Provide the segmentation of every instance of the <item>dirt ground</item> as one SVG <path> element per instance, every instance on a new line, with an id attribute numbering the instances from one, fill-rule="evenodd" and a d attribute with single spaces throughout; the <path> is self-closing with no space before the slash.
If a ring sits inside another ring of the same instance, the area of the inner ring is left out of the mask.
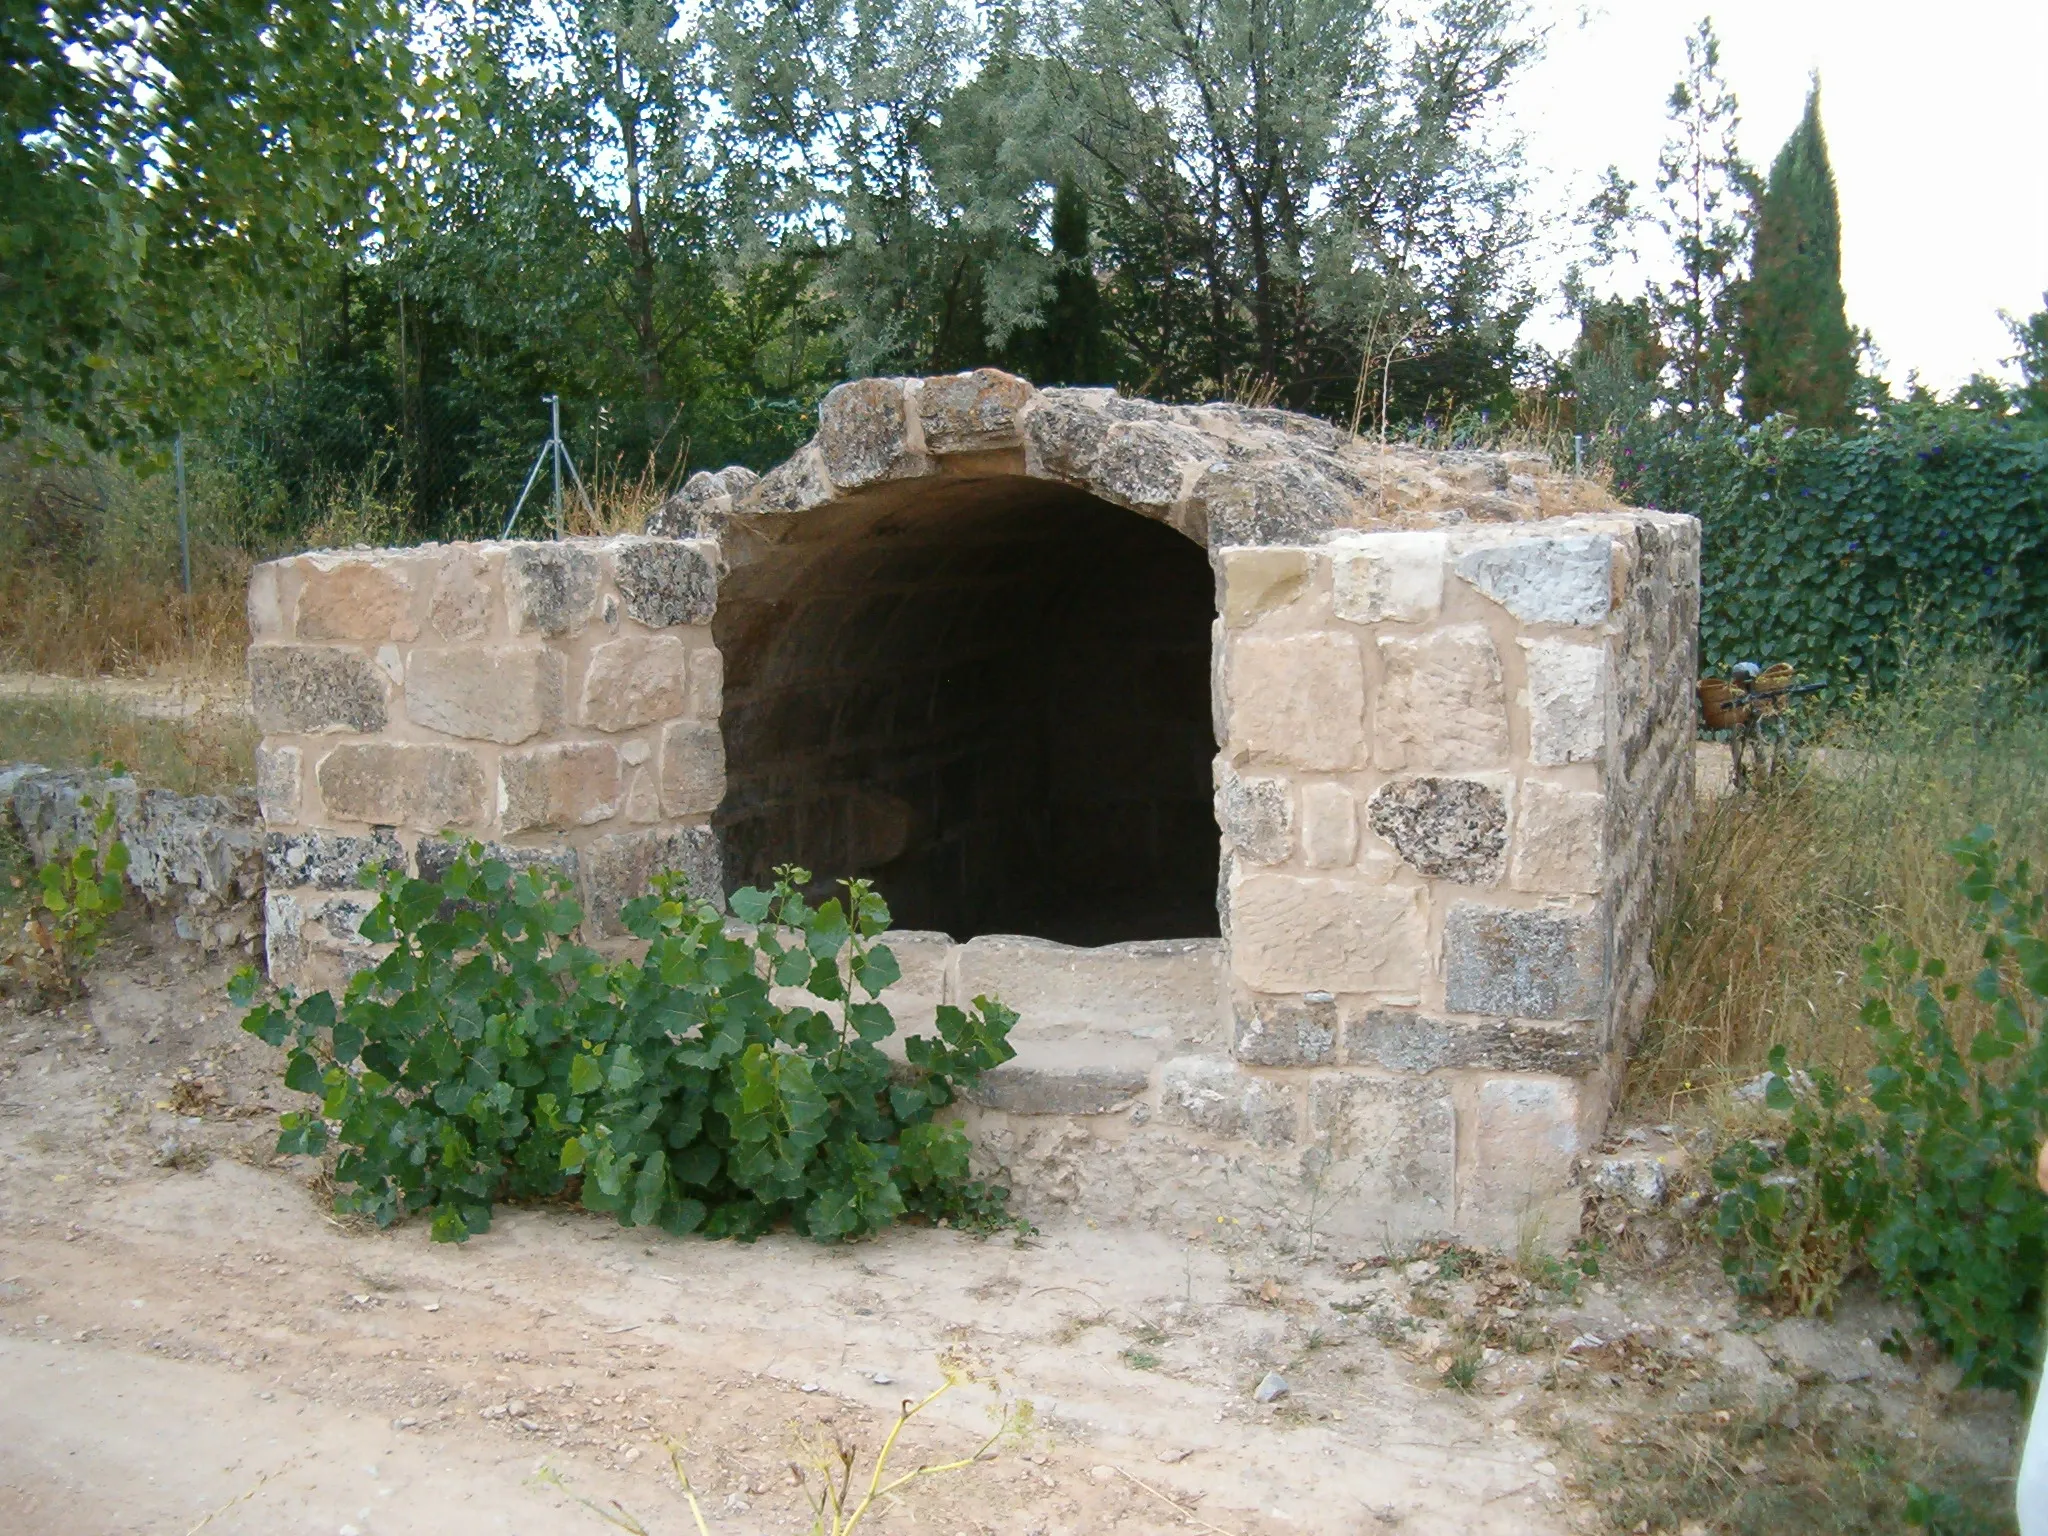
<path id="1" fill-rule="evenodd" d="M 1527 1533 L 1636 1528 L 1624 1454 L 1643 1426 L 1814 1411 L 1815 1391 L 1880 1435 L 1965 1441 L 1987 1480 L 2010 1464 L 2012 1405 L 1902 1369 L 1870 1341 L 1886 1320 L 1852 1312 L 1835 1326 L 1747 1321 L 1710 1263 L 1639 1246 L 1640 1281 L 1585 1280 L 1572 1266 L 1517 1266 L 1447 1250 L 1282 1257 L 1246 1231 L 1051 1230 L 1018 1240 L 905 1227 L 873 1242 L 829 1248 L 781 1235 L 746 1247 L 630 1230 L 572 1208 L 516 1210 L 464 1247 L 434 1245 L 420 1228 L 360 1231 L 329 1215 L 311 1163 L 271 1158 L 276 1111 L 288 1105 L 272 1051 L 241 1033 L 223 992 L 229 970 L 136 923 L 104 951 L 87 1000 L 60 1011 L 0 1014 L 0 1529 L 12 1533 L 597 1533 L 605 1524 L 536 1472 L 551 1467 L 578 1495 L 619 1504 L 656 1536 L 693 1530 L 665 1449 L 678 1442 L 715 1533 L 807 1531 L 796 1436 L 854 1446 L 864 1468 L 904 1397 L 931 1390 L 951 1357 L 996 1386 L 957 1388 L 908 1430 L 892 1469 L 964 1455 L 989 1432 L 992 1411 L 1029 1403 L 1032 1423 L 982 1464 L 904 1489 L 863 1530 L 1063 1536 L 1099 1531 Z M 1269 1371 L 1289 1384 L 1273 1402 L 1254 1398 Z"/>

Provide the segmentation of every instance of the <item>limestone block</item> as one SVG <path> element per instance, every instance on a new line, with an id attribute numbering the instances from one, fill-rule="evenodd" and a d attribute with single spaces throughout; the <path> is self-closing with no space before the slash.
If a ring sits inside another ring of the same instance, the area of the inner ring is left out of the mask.
<path id="1" fill-rule="evenodd" d="M 630 537 L 612 540 L 609 547 L 617 583 L 629 617 L 643 626 L 657 629 L 677 625 L 702 625 L 710 623 L 716 612 L 717 584 L 716 546 L 704 541 Z"/>
<path id="2" fill-rule="evenodd" d="M 1309 1136 L 1328 1153 L 1324 1184 L 1342 1191 L 1345 1205 L 1387 1210 L 1394 1220 L 1425 1225 L 1449 1218 L 1455 1203 L 1455 1116 L 1448 1084 L 1441 1081 L 1392 1078 L 1354 1072 L 1337 1072 L 1316 1077 L 1309 1091 Z"/>
<path id="3" fill-rule="evenodd" d="M 1595 792 L 1577 790 L 1534 779 L 1524 779 L 1517 795 L 1516 827 L 1510 866 L 1511 883 L 1519 889 L 1555 893 L 1598 894 L 1604 877 L 1603 834 L 1607 797 Z"/>
<path id="4" fill-rule="evenodd" d="M 722 654 L 713 647 L 702 647 L 691 652 L 689 673 L 688 713 L 695 719 L 708 721 L 718 719 L 722 712 L 722 690 L 723 668 Z"/>
<path id="5" fill-rule="evenodd" d="M 1519 537 L 1510 541 L 1477 545 L 1459 554 L 1454 565 L 1459 576 L 1525 624 L 1592 625 L 1604 620 L 1612 604 L 1613 540 L 1609 534 Z"/>
<path id="6" fill-rule="evenodd" d="M 823 467 L 832 482 L 843 491 L 875 482 L 922 473 L 923 462 L 909 452 L 905 381 L 897 378 L 859 380 L 838 385 L 825 396 L 820 408 L 820 425 L 815 441 L 823 456 Z"/>
<path id="7" fill-rule="evenodd" d="M 994 369 L 985 368 L 966 373 L 925 379 L 918 395 L 918 408 L 926 451 L 935 454 L 978 452 L 1022 446 L 1020 415 L 1034 392 L 1028 381 Z"/>
<path id="8" fill-rule="evenodd" d="M 483 556 L 470 552 L 450 553 L 437 572 L 429 601 L 428 619 L 433 632 L 446 641 L 475 641 L 489 633 L 496 599 Z"/>
<path id="9" fill-rule="evenodd" d="M 452 736 L 511 745 L 559 728 L 566 684 L 565 658 L 559 650 L 536 642 L 511 644 L 413 648 L 406 662 L 404 711 L 413 723 Z"/>
<path id="10" fill-rule="evenodd" d="M 500 861 L 516 872 L 550 868 L 572 882 L 577 872 L 577 857 L 574 849 L 564 846 L 541 847 L 517 846 L 497 841 L 480 841 L 483 859 Z M 423 837 L 418 843 L 415 854 L 418 877 L 423 880 L 438 881 L 444 878 L 469 844 L 468 840 Z"/>
<path id="11" fill-rule="evenodd" d="M 964 1093 L 966 1098 L 984 1108 L 1025 1115 L 1093 1115 L 1115 1112 L 1146 1092 L 1150 1085 L 1150 1074 L 1140 1066 L 1090 1065 L 1043 1067 L 1013 1060 L 990 1071 Z"/>
<path id="12" fill-rule="evenodd" d="M 578 714 L 582 723 L 607 731 L 621 731 L 658 721 L 676 719 L 684 714 L 689 684 L 689 651 L 681 637 L 670 635 L 645 636 L 628 635 L 596 645 L 591 651 Z"/>
<path id="13" fill-rule="evenodd" d="M 1160 1070 L 1160 1118 L 1165 1124 L 1185 1126 L 1220 1138 L 1238 1139 L 1245 1132 L 1245 1088 L 1249 1079 L 1228 1059 L 1205 1057 L 1184 1057 L 1167 1062 Z"/>
<path id="14" fill-rule="evenodd" d="M 618 937 L 626 932 L 618 920 L 621 906 L 646 892 L 657 873 L 684 874 L 692 899 L 706 899 L 723 910 L 724 895 L 719 847 L 716 835 L 709 827 L 684 827 L 608 834 L 598 838 L 577 855 L 577 873 L 582 892 L 586 934 L 592 938 Z"/>
<path id="15" fill-rule="evenodd" d="M 1345 1021 L 1343 1058 L 1352 1064 L 1420 1075 L 1451 1068 L 1479 1068 L 1574 1075 L 1596 1070 L 1602 1058 L 1595 1032 L 1583 1024 L 1541 1023 L 1501 1019 L 1451 1020 L 1404 1009 L 1373 1008 Z"/>
<path id="16" fill-rule="evenodd" d="M 1310 464 L 1296 458 L 1249 460 L 1209 457 L 1190 496 L 1203 511 L 1212 548 L 1234 545 L 1293 545 L 1310 543 L 1350 518 L 1351 503 L 1342 486 Z"/>
<path id="17" fill-rule="evenodd" d="M 268 834 L 265 845 L 265 877 L 267 886 L 281 889 L 308 886 L 324 890 L 358 889 L 364 884 L 365 873 L 373 864 L 403 871 L 407 867 L 406 853 L 389 828 L 381 827 L 364 836 L 315 831 Z"/>
<path id="18" fill-rule="evenodd" d="M 1287 780 L 1267 777 L 1241 777 L 1224 769 L 1215 792 L 1215 814 L 1224 839 L 1247 860 L 1268 864 L 1285 862 L 1292 854 L 1292 806 Z"/>
<path id="19" fill-rule="evenodd" d="M 299 559 L 300 585 L 297 601 L 295 631 L 300 640 L 359 641 L 409 641 L 417 636 L 417 626 L 411 615 L 412 588 L 405 571 L 387 558 L 311 555 Z"/>
<path id="20" fill-rule="evenodd" d="M 1470 1175 L 1462 1204 L 1465 1223 L 1474 1235 L 1501 1245 L 1533 1243 L 1555 1249 L 1578 1235 L 1578 1200 L 1569 1190 L 1582 1144 L 1580 1125 L 1583 1090 L 1579 1082 L 1564 1078 L 1531 1075 L 1490 1078 L 1479 1083 Z"/>
<path id="21" fill-rule="evenodd" d="M 1303 592 L 1311 571 L 1311 553 L 1304 549 L 1274 548 L 1231 548 L 1218 552 L 1222 592 L 1221 609 L 1226 627 L 1239 629 L 1294 601 Z"/>
<path id="22" fill-rule="evenodd" d="M 302 751 L 296 746 L 259 746 L 255 753 L 256 788 L 260 812 L 265 821 L 274 824 L 287 824 L 298 820 L 302 803 Z"/>
<path id="23" fill-rule="evenodd" d="M 1483 625 L 1456 625 L 1416 637 L 1382 635 L 1377 642 L 1383 674 L 1375 713 L 1374 740 L 1378 766 L 1388 769 L 1468 770 L 1506 767 L 1509 751 L 1508 715 L 1499 654 Z"/>
<path id="24" fill-rule="evenodd" d="M 766 474 L 746 497 L 749 509 L 763 513 L 787 515 L 807 511 L 830 500 L 836 493 L 819 448 L 814 442 Z"/>
<path id="25" fill-rule="evenodd" d="M 1369 803 L 1370 825 L 1410 865 L 1423 874 L 1467 884 L 1493 884 L 1499 879 L 1507 840 L 1507 809 L 1505 796 L 1494 786 L 1472 779 L 1427 776 L 1392 780 L 1375 792 Z"/>
<path id="26" fill-rule="evenodd" d="M 1603 646 L 1524 638 L 1519 641 L 1526 651 L 1531 760 L 1542 767 L 1600 759 L 1604 751 L 1606 724 L 1606 654 Z"/>
<path id="27" fill-rule="evenodd" d="M 268 644 L 251 646 L 248 656 L 252 711 L 258 729 L 265 734 L 376 733 L 386 729 L 388 681 L 383 672 L 358 649 L 316 645 Z"/>
<path id="28" fill-rule="evenodd" d="M 1335 1000 L 1325 993 L 1314 993 L 1305 998 L 1263 998 L 1240 1000 L 1235 1007 L 1233 1053 L 1239 1061 L 1266 1067 L 1300 1067 L 1328 1065 L 1336 1060 L 1338 1017 Z"/>
<path id="29" fill-rule="evenodd" d="M 539 633 L 553 639 L 581 634 L 596 612 L 601 577 L 600 563 L 594 551 L 578 543 L 515 543 L 504 556 L 503 575 L 509 623 L 513 634 Z"/>
<path id="30" fill-rule="evenodd" d="M 1341 868 L 1351 866 L 1356 859 L 1358 835 L 1356 807 L 1352 793 L 1340 783 L 1316 782 L 1302 786 L 1302 841 L 1305 860 L 1313 868 Z"/>
<path id="31" fill-rule="evenodd" d="M 251 641 L 257 643 L 285 638 L 288 631 L 282 600 L 280 562 L 269 562 L 255 567 L 251 573 L 247 594 L 245 610 Z"/>
<path id="32" fill-rule="evenodd" d="M 1504 909 L 1463 902 L 1453 905 L 1446 921 L 1444 940 L 1446 1006 L 1451 1012 L 1538 1019 L 1591 1020 L 1602 1016 L 1606 1000 L 1605 944 L 1600 922 L 1595 915 L 1540 909 Z"/>
<path id="33" fill-rule="evenodd" d="M 625 817 L 636 825 L 649 825 L 661 820 L 662 811 L 656 776 L 652 769 L 635 765 L 631 770 L 625 797 Z"/>
<path id="34" fill-rule="evenodd" d="M 1243 878 L 1232 895 L 1231 955 L 1237 980 L 1259 992 L 1412 993 L 1419 989 L 1424 965 L 1425 932 L 1419 892 L 1347 880 L 1262 873 Z"/>
<path id="35" fill-rule="evenodd" d="M 962 1003 L 979 996 L 996 997 L 1019 1012 L 1018 1041 L 1107 1036 L 1125 1039 L 1194 1040 L 1213 1030 L 1221 1005 L 1220 941 L 1203 939 L 1142 941 L 1088 948 L 1017 935 L 982 935 L 953 950 L 953 997 Z"/>
<path id="36" fill-rule="evenodd" d="M 1360 767 L 1365 757 L 1363 664 L 1355 641 L 1348 635 L 1308 634 L 1289 636 L 1240 635 L 1229 642 L 1225 656 L 1228 738 L 1231 755 L 1249 754 L 1313 770 L 1334 771 Z"/>
<path id="37" fill-rule="evenodd" d="M 361 933 L 361 926 L 376 904 L 376 897 L 357 894 L 347 894 L 328 897 L 306 905 L 304 919 L 318 922 L 321 930 L 330 942 L 346 949 L 370 950 L 373 944 Z"/>
<path id="38" fill-rule="evenodd" d="M 716 723 L 681 721 L 666 726 L 662 738 L 660 772 L 660 801 L 668 816 L 710 815 L 723 802 L 726 786 L 726 761 L 721 730 Z"/>
<path id="39" fill-rule="evenodd" d="M 1170 422 L 1135 421 L 1116 424 L 1107 434 L 1097 454 L 1089 482 L 1092 490 L 1119 504 L 1148 515 L 1159 516 L 1181 499 L 1184 467 L 1203 458 L 1213 448 L 1206 438 L 1190 429 Z"/>
<path id="40" fill-rule="evenodd" d="M 431 831 L 452 826 L 481 824 L 486 815 L 486 776 L 474 751 L 466 748 L 388 743 L 340 745 L 324 755 L 315 772 L 327 813 L 337 819 Z"/>
<path id="41" fill-rule="evenodd" d="M 552 744 L 525 751 L 504 753 L 500 760 L 498 811 L 500 829 L 507 834 L 535 828 L 568 829 L 610 819 L 619 810 L 621 785 L 617 751 L 610 743 L 578 743 Z"/>
<path id="42" fill-rule="evenodd" d="M 1253 1075 L 1246 1082 L 1242 1103 L 1242 1112 L 1245 1138 L 1260 1147 L 1273 1148 L 1292 1144 L 1296 1140 L 1301 1111 L 1299 1090 L 1293 1084 Z"/>
<path id="43" fill-rule="evenodd" d="M 295 984 L 304 965 L 306 956 L 303 934 L 303 919 L 297 898 L 285 892 L 267 888 L 264 895 L 264 929 L 265 969 L 268 976 L 279 985 Z"/>
<path id="44" fill-rule="evenodd" d="M 1040 391 L 1025 415 L 1026 466 L 1028 474 L 1084 484 L 1090 477 L 1112 423 L 1104 407 L 1116 397 L 1112 390 L 1055 388 Z"/>
<path id="45" fill-rule="evenodd" d="M 1448 546 L 1447 536 L 1442 531 L 1402 531 L 1341 536 L 1331 542 L 1334 610 L 1338 617 L 1354 623 L 1427 622 L 1436 618 L 1442 607 Z"/>

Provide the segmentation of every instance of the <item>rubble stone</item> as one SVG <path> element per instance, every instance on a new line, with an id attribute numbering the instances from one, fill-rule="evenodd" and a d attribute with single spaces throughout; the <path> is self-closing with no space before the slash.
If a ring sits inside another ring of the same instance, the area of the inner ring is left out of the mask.
<path id="1" fill-rule="evenodd" d="M 268 885 L 281 889 L 308 886 L 324 890 L 360 889 L 366 870 L 372 863 L 403 871 L 408 865 L 405 851 L 389 828 L 378 828 L 366 836 L 315 831 L 271 832 L 265 840 L 265 877 Z"/>
<path id="2" fill-rule="evenodd" d="M 841 490 L 853 489 L 878 481 L 921 472 L 923 465 L 909 452 L 905 380 L 895 378 L 862 379 L 837 386 L 827 394 L 820 408 L 820 425 L 816 440 L 828 478 Z"/>
<path id="3" fill-rule="evenodd" d="M 1334 997 L 1318 993 L 1310 999 L 1282 998 L 1258 998 L 1236 1008 L 1233 1053 L 1240 1062 L 1267 1067 L 1302 1067 L 1328 1065 L 1336 1060 L 1338 1016 Z"/>
<path id="4" fill-rule="evenodd" d="M 509 624 L 514 635 L 535 633 L 558 639 L 581 634 L 596 613 L 601 575 L 598 557 L 586 546 L 564 543 L 519 543 L 511 546 L 504 557 L 503 572 Z"/>
<path id="5" fill-rule="evenodd" d="M 1284 863 L 1292 854 L 1292 811 L 1287 780 L 1267 777 L 1244 777 L 1225 771 L 1222 775 L 1215 796 L 1216 816 L 1225 840 L 1245 858 L 1264 864 Z"/>
<path id="6" fill-rule="evenodd" d="M 1467 884 L 1491 884 L 1499 880 L 1507 837 L 1506 797 L 1495 787 L 1470 779 L 1426 776 L 1393 780 L 1376 791 L 1369 802 L 1369 820 L 1374 831 L 1389 842 L 1406 862 L 1423 874 Z"/>
<path id="7" fill-rule="evenodd" d="M 248 657 L 252 710 L 258 728 L 266 734 L 377 733 L 387 725 L 388 680 L 372 661 L 357 649 L 322 645 L 268 644 L 251 646 Z"/>
<path id="8" fill-rule="evenodd" d="M 1022 442 L 1020 416 L 1034 391 L 1028 382 L 999 370 L 984 368 L 971 372 L 924 380 L 918 395 L 918 409 L 926 451 L 937 455 L 986 451 L 1017 446 Z"/>
<path id="9" fill-rule="evenodd" d="M 617 583 L 624 600 L 628 617 L 648 628 L 709 624 L 716 613 L 717 571 L 712 546 L 701 542 L 641 537 L 616 539 L 611 546 Z"/>

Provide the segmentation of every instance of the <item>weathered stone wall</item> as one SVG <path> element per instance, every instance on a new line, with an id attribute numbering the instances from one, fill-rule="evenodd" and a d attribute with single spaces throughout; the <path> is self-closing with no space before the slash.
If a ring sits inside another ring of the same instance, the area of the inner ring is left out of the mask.
<path id="1" fill-rule="evenodd" d="M 357 929 L 369 903 L 356 886 L 366 863 L 402 864 L 424 874 L 444 865 L 462 839 L 479 838 L 517 862 L 552 862 L 577 880 L 593 937 L 616 935 L 618 909 L 659 869 L 683 870 L 699 888 L 723 896 L 709 816 L 724 795 L 719 654 L 709 640 L 718 580 L 716 546 L 668 539 L 620 538 L 599 541 L 486 543 L 306 554 L 257 567 L 249 591 L 251 705 L 260 731 L 257 790 L 266 828 L 266 942 L 273 977 L 301 984 L 329 985 L 369 952 Z"/>

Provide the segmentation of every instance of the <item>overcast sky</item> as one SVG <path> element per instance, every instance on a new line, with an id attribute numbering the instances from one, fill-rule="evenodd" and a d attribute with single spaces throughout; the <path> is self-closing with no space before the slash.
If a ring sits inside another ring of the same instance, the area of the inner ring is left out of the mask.
<path id="1" fill-rule="evenodd" d="M 2013 348 L 1996 312 L 2027 314 L 2041 308 L 2048 283 L 2048 89 L 2041 68 L 2048 51 L 2048 0 L 1587 0 L 1534 0 L 1551 29 L 1547 53 L 1511 98 L 1550 208 L 1582 203 L 1601 167 L 1614 162 L 1652 198 L 1669 90 L 1683 68 L 1685 36 L 1703 14 L 1712 15 L 1722 43 L 1722 69 L 1741 104 L 1740 142 L 1745 156 L 1763 171 L 1798 120 L 1811 69 L 1821 72 L 1823 121 L 1840 194 L 1848 320 L 1871 330 L 1896 388 L 1914 368 L 1929 385 L 1948 390 L 1977 370 L 1994 371 Z M 1553 314 L 1530 331 L 1549 346 L 1569 345 L 1573 328 Z M 1618 272 L 1614 287 L 1639 292 L 1641 277 Z"/>

